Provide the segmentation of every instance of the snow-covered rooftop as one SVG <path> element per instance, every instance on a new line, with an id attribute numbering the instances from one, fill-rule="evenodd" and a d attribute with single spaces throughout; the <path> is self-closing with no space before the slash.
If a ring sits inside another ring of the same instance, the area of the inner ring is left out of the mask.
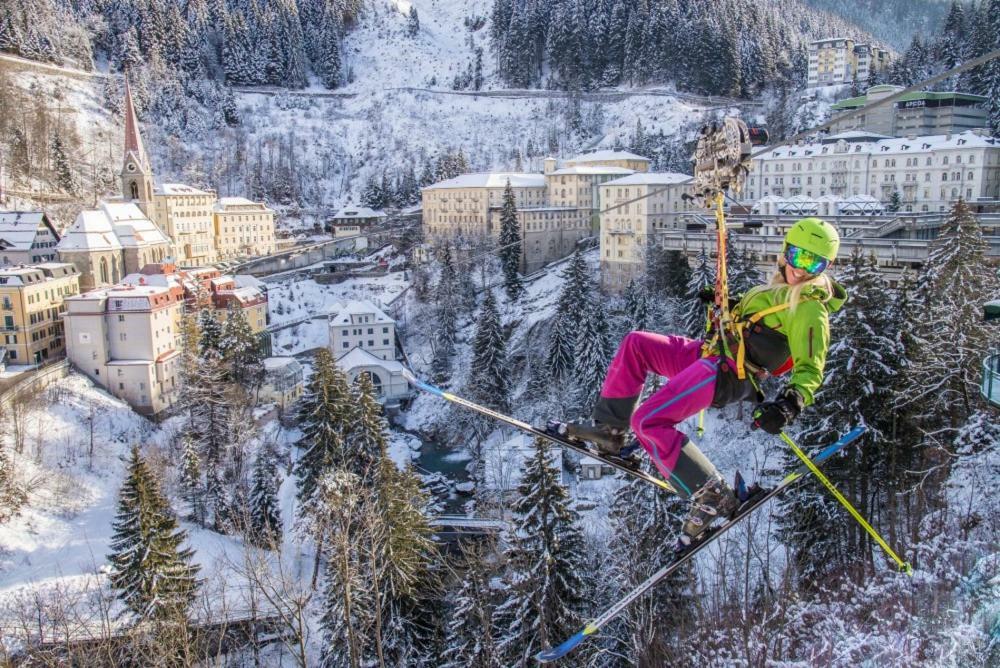
<path id="1" fill-rule="evenodd" d="M 234 196 L 232 197 L 225 197 L 219 198 L 213 207 L 213 210 L 219 212 L 226 212 L 229 207 L 247 207 L 249 206 L 261 211 L 267 210 L 267 206 L 262 202 L 256 202 L 243 197 Z"/>
<path id="2" fill-rule="evenodd" d="M 358 315 L 362 316 L 366 315 L 374 317 L 373 323 L 391 323 L 395 321 L 368 300 L 360 300 L 358 301 L 351 301 L 341 304 L 336 304 L 332 310 L 334 314 L 331 316 L 329 321 L 330 325 L 347 325 L 352 324 L 352 316 Z"/>
<path id="3" fill-rule="evenodd" d="M 565 161 L 566 163 L 589 162 L 623 160 L 637 160 L 649 162 L 648 158 L 627 151 L 605 150 L 600 150 L 576 156 Z"/>
<path id="4" fill-rule="evenodd" d="M 171 183 L 164 183 L 159 186 L 154 188 L 154 193 L 165 195 L 210 195 L 211 193 L 185 184 Z"/>
<path id="5" fill-rule="evenodd" d="M 692 177 L 683 173 L 668 172 L 658 173 L 654 172 L 648 173 L 638 172 L 631 175 L 605 182 L 602 186 L 619 185 L 669 185 L 690 182 Z"/>
<path id="6" fill-rule="evenodd" d="M 117 250 L 130 247 L 141 247 L 156 244 L 171 244 L 169 237 L 152 222 L 146 216 L 136 204 L 129 202 L 102 202 L 98 209 L 84 210 L 77 217 L 58 244 L 57 248 L 61 251 L 92 250 Z"/>
<path id="7" fill-rule="evenodd" d="M 478 173 L 464 174 L 423 188 L 423 190 L 467 188 L 504 188 L 508 180 L 513 188 L 535 187 L 540 188 L 545 188 L 545 175 L 538 173 L 491 172 L 487 173 Z"/>
<path id="8" fill-rule="evenodd" d="M 266 371 L 272 371 L 286 368 L 287 367 L 300 367 L 299 361 L 292 357 L 268 357 L 263 360 L 263 366 Z"/>
<path id="9" fill-rule="evenodd" d="M 336 362 L 344 371 L 349 371 L 360 366 L 378 366 L 392 372 L 400 372 L 404 369 L 403 364 L 395 360 L 384 360 L 377 357 L 359 347 L 356 347 L 351 350 L 337 359 Z"/>
<path id="10" fill-rule="evenodd" d="M 861 141 L 844 138 L 848 144 L 845 154 L 901 154 L 909 152 L 925 152 L 931 150 L 983 148 L 991 147 L 1000 148 L 1000 142 L 993 138 L 981 135 L 974 131 L 967 131 L 962 133 L 920 136 L 912 138 L 897 138 L 889 137 L 872 141 Z M 799 156 L 804 157 L 831 152 L 831 142 L 827 138 L 820 142 L 778 147 L 762 154 L 754 159 L 785 159 Z"/>
<path id="11" fill-rule="evenodd" d="M 37 234 L 38 229 L 44 222 L 45 214 L 40 211 L 0 211 L 0 247 L 16 251 L 25 251 L 30 249 Z"/>
<path id="12" fill-rule="evenodd" d="M 634 170 L 617 166 L 594 164 L 586 164 L 584 165 L 575 165 L 562 168 L 551 172 L 552 175 L 575 175 L 582 174 L 586 175 L 593 174 L 633 174 Z"/>
<path id="13" fill-rule="evenodd" d="M 341 209 L 332 216 L 331 220 L 369 218 L 383 218 L 387 215 L 384 212 L 371 209 L 367 207 L 349 206 Z"/>

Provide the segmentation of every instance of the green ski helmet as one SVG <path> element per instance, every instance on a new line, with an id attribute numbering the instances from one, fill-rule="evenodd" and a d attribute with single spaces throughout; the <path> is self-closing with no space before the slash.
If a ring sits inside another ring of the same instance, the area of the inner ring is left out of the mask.
<path id="1" fill-rule="evenodd" d="M 809 217 L 798 220 L 789 230 L 785 236 L 783 247 L 783 252 L 791 245 L 814 253 L 830 261 L 836 258 L 840 244 L 840 238 L 836 228 L 822 219 Z"/>

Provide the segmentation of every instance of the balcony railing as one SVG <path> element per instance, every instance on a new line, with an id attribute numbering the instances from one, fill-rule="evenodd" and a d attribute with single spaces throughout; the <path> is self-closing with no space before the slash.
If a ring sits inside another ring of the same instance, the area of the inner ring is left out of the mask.
<path id="1" fill-rule="evenodd" d="M 1000 353 L 994 353 L 986 358 L 983 363 L 983 372 L 981 390 L 983 397 L 989 402 L 995 406 L 1000 407 Z"/>

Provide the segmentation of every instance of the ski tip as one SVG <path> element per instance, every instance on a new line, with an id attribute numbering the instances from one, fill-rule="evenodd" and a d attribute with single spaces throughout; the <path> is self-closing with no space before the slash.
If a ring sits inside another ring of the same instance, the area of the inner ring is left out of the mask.
<path id="1" fill-rule="evenodd" d="M 558 646 L 550 649 L 544 650 L 536 654 L 535 659 L 540 663 L 546 663 L 558 660 L 566 655 L 585 639 L 589 626 L 575 634 Z"/>

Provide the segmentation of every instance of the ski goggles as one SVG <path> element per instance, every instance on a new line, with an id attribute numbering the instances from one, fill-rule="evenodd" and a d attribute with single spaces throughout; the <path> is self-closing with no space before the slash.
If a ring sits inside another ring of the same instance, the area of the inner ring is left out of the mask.
<path id="1" fill-rule="evenodd" d="M 817 275 L 823 272 L 829 264 L 829 260 L 815 253 L 793 245 L 788 245 L 783 253 L 787 264 L 796 269 L 802 270 L 811 275 Z"/>

